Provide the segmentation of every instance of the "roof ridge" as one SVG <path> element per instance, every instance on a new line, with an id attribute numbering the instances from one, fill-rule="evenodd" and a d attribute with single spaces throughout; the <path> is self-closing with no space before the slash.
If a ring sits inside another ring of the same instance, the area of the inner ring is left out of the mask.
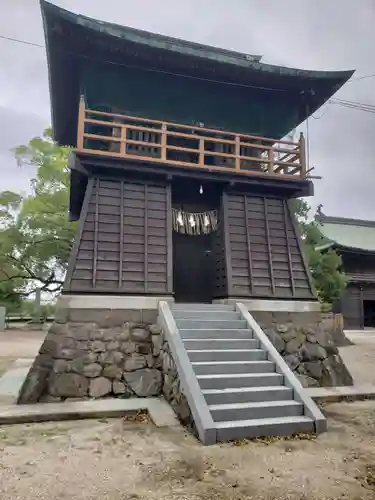
<path id="1" fill-rule="evenodd" d="M 328 224 L 326 223 L 333 224 L 351 226 L 357 226 L 375 228 L 375 220 L 367 220 L 363 219 L 349 218 L 337 216 L 329 216 L 323 215 L 316 218 L 317 222 L 321 225 Z"/>

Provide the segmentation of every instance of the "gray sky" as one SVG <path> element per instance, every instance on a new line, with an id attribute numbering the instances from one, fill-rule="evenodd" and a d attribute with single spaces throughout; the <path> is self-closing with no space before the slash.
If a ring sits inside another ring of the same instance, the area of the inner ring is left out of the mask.
<path id="1" fill-rule="evenodd" d="M 186 0 L 179 2 L 172 0 L 105 0 L 55 0 L 56 5 L 103 20 L 243 52 L 263 55 L 264 62 L 308 69 L 333 70 L 357 69 L 353 79 L 375 73 L 375 0 L 230 0 Z M 336 105 L 326 105 L 315 113 L 316 119 L 309 119 L 310 164 L 315 166 L 315 174 L 324 178 L 315 182 L 314 204 L 322 203 L 325 214 L 370 219 L 375 219 L 375 157 L 373 147 L 375 140 L 375 114 L 343 108 Z M 45 50 L 0 39 L 0 189 L 27 190 L 32 173 L 30 169 L 19 169 L 8 150 L 13 147 L 26 142 L 50 124 L 50 114 Z M 0 35 L 21 39 L 43 44 L 44 40 L 38 0 L 0 0 Z M 349 82 L 335 97 L 375 105 L 375 77 Z"/>

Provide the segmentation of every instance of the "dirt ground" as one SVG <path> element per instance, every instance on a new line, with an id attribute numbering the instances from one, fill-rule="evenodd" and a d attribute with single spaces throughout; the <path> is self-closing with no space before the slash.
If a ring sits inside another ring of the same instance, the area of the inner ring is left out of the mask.
<path id="1" fill-rule="evenodd" d="M 315 439 L 301 439 L 258 442 L 242 442 L 204 447 L 181 428 L 159 429 L 149 422 L 138 423 L 119 420 L 95 420 L 75 422 L 21 425 L 0 428 L 0 499 L 5 500 L 146 500 L 172 500 L 299 499 L 354 499 L 375 499 L 375 401 L 352 403 L 339 403 L 327 405 L 324 410 L 329 420 L 329 432 Z"/>

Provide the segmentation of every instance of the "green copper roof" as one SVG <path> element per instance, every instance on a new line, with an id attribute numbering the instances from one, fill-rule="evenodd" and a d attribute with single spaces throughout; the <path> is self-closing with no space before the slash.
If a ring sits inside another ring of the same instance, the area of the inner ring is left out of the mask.
<path id="1" fill-rule="evenodd" d="M 223 86 L 228 107 L 235 93 L 248 93 L 243 99 L 253 103 L 266 101 L 271 97 L 269 107 L 274 107 L 276 116 L 268 119 L 267 124 L 277 121 L 276 136 L 282 137 L 309 116 L 333 95 L 352 75 L 354 71 L 309 71 L 260 63 L 261 57 L 203 45 L 96 20 L 67 11 L 42 0 L 41 7 L 44 25 L 48 60 L 54 136 L 61 144 L 74 144 L 75 126 L 80 92 L 82 88 L 82 76 L 84 64 L 103 64 L 98 74 L 105 72 L 108 67 L 145 69 L 166 75 L 171 74 L 185 77 L 186 85 L 192 88 L 191 79 L 209 82 L 213 81 Z M 246 109 L 245 101 L 237 108 L 244 113 L 253 114 L 253 109 Z M 289 111 L 279 113 L 284 105 Z M 244 132 L 256 133 L 256 131 L 240 129 Z"/>
<path id="2" fill-rule="evenodd" d="M 369 221 L 353 219 L 323 216 L 319 218 L 319 228 L 323 236 L 329 241 L 331 246 L 341 247 L 343 249 L 353 250 L 369 252 L 375 252 L 375 221 Z M 325 247 L 329 245 L 324 245 Z"/>

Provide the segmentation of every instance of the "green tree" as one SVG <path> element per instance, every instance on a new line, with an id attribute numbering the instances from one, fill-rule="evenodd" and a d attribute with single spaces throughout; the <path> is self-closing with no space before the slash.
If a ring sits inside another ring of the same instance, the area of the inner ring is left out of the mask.
<path id="1" fill-rule="evenodd" d="M 0 271 L 0 294 L 2 289 L 12 291 L 22 295 L 29 295 L 39 288 L 43 291 L 58 292 L 62 286 L 67 263 L 75 232 L 75 225 L 68 221 L 69 177 L 67 164 L 69 149 L 58 146 L 52 139 L 51 130 L 47 128 L 42 137 L 33 138 L 27 145 L 18 147 L 14 151 L 19 166 L 36 166 L 36 176 L 31 180 L 30 193 L 24 196 L 8 191 L 0 193 Z"/>
<path id="2" fill-rule="evenodd" d="M 311 209 L 307 202 L 302 199 L 294 199 L 292 205 L 293 209 L 300 227 L 303 245 L 311 273 L 317 292 L 319 298 L 322 303 L 331 305 L 339 299 L 346 286 L 347 281 L 345 275 L 341 270 L 341 258 L 334 249 L 330 248 L 319 250 L 319 247 L 323 246 L 328 242 L 323 236 L 319 229 L 319 225 L 317 221 L 317 216 L 321 214 L 322 205 L 319 206 L 313 218 L 309 217 Z"/>

